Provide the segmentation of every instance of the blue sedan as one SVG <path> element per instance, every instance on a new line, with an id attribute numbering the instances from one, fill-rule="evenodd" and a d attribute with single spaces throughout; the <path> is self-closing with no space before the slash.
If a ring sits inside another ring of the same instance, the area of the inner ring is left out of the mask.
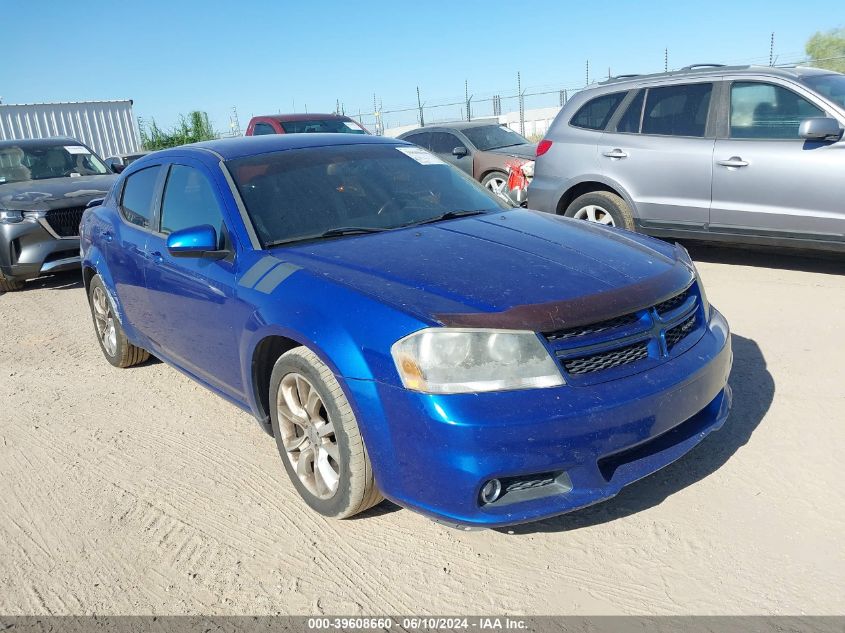
<path id="1" fill-rule="evenodd" d="M 370 136 L 317 134 L 251 137 L 207 142 L 149 154 L 128 166 L 103 202 L 84 213 L 81 230 L 84 280 L 99 345 L 110 364 L 125 368 L 156 356 L 251 414 L 274 439 L 293 485 L 311 508 L 328 517 L 349 518 L 385 498 L 454 526 L 499 526 L 545 518 L 613 497 L 624 486 L 675 461 L 725 422 L 732 398 L 727 380 L 732 360 L 728 323 L 707 299 L 694 265 L 683 247 L 619 230 L 512 207 L 427 151 L 400 141 Z"/>

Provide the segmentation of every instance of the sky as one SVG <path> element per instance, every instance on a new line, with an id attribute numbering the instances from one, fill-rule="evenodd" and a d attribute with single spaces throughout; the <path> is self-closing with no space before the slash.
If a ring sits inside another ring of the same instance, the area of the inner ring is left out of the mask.
<path id="1" fill-rule="evenodd" d="M 0 98 L 3 103 L 133 99 L 135 115 L 168 128 L 189 110 L 206 110 L 218 131 L 229 131 L 233 106 L 244 130 L 251 115 L 297 111 L 333 111 L 339 99 L 347 114 L 372 113 L 375 92 L 388 126 L 415 122 L 415 112 L 391 113 L 386 111 L 416 106 L 417 86 L 426 105 L 463 100 L 466 82 L 475 99 L 516 94 L 518 71 L 527 93 L 584 87 L 588 59 L 591 80 L 613 74 L 663 71 L 665 48 L 670 69 L 701 62 L 768 64 L 771 32 L 775 33 L 774 52 L 778 63 L 804 59 L 804 43 L 814 32 L 843 26 L 842 0 L 681 2 L 646 1 L 549 1 L 497 2 L 473 0 L 380 1 L 192 0 L 90 3 L 32 0 L 1 0 L 4 60 L 0 65 Z M 555 94 L 526 99 L 526 108 L 557 104 Z M 429 119 L 460 115 L 460 107 L 432 109 Z M 517 109 L 517 100 L 503 100 L 503 111 Z M 478 111 L 492 106 L 479 100 Z"/>

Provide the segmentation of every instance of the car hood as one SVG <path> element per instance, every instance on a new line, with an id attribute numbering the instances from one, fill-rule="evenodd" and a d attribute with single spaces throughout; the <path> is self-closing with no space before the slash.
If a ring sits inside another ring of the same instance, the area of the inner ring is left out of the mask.
<path id="1" fill-rule="evenodd" d="M 690 265 L 684 261 L 680 247 L 625 232 L 533 211 L 515 210 L 375 234 L 350 237 L 279 249 L 274 253 L 279 258 L 312 272 L 316 276 L 333 280 L 429 322 L 456 327 L 485 327 L 550 331 L 610 318 L 658 303 L 685 288 L 695 277 Z"/>
<path id="2" fill-rule="evenodd" d="M 118 176 L 113 174 L 91 176 L 67 177 L 6 183 L 0 184 L 0 207 L 17 210 L 45 210 L 75 206 L 84 206 L 91 200 L 106 195 Z"/>
<path id="3" fill-rule="evenodd" d="M 536 156 L 536 152 L 537 144 L 529 143 L 518 145 L 488 150 L 486 152 L 528 159 L 533 160 Z"/>

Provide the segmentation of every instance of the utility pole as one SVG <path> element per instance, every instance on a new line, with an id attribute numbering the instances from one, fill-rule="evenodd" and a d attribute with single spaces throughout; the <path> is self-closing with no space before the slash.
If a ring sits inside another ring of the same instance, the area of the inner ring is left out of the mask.
<path id="1" fill-rule="evenodd" d="M 586 63 L 586 84 L 584 85 L 589 85 L 590 81 L 589 80 L 589 60 L 587 60 Z"/>
<path id="2" fill-rule="evenodd" d="M 668 47 L 664 49 L 664 72 L 668 72 Z"/>
<path id="3" fill-rule="evenodd" d="M 471 97 L 468 92 L 468 80 L 465 80 L 465 97 L 466 105 L 467 121 L 472 121 L 471 108 Z"/>
<path id="4" fill-rule="evenodd" d="M 773 31 L 771 34 L 770 43 L 769 62 L 769 66 L 773 66 L 774 64 L 774 53 L 773 55 L 774 45 L 775 34 Z"/>
<path id="5" fill-rule="evenodd" d="M 239 122 L 238 112 L 237 111 L 236 106 L 232 106 L 232 134 L 235 136 L 241 136 L 241 130 Z"/>
<path id="6" fill-rule="evenodd" d="M 420 127 L 425 127 L 424 116 L 424 112 L 423 107 L 421 101 L 419 86 L 418 85 L 416 89 L 417 95 Z"/>
<path id="7" fill-rule="evenodd" d="M 517 76 L 518 84 L 519 105 L 520 127 L 520 134 L 524 136 L 524 97 L 523 92 L 521 86 L 521 74 L 519 71 Z"/>

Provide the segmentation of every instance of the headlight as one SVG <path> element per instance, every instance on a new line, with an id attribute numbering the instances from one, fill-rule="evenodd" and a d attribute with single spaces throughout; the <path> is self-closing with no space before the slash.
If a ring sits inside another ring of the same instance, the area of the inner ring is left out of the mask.
<path id="1" fill-rule="evenodd" d="M 691 270 L 694 274 L 702 305 L 705 317 L 708 321 L 710 317 L 710 306 L 699 271 L 692 260 L 686 248 L 676 242 L 675 247 L 684 262 Z"/>
<path id="2" fill-rule="evenodd" d="M 534 332 L 505 330 L 478 330 L 443 328 L 429 328 L 414 333 L 396 342 L 390 350 L 405 389 L 440 394 L 551 387 L 564 384 L 560 369 Z"/>
<path id="3" fill-rule="evenodd" d="M 23 221 L 23 211 L 16 211 L 4 210 L 0 212 L 0 223 L 5 224 L 14 224 L 19 223 Z"/>

